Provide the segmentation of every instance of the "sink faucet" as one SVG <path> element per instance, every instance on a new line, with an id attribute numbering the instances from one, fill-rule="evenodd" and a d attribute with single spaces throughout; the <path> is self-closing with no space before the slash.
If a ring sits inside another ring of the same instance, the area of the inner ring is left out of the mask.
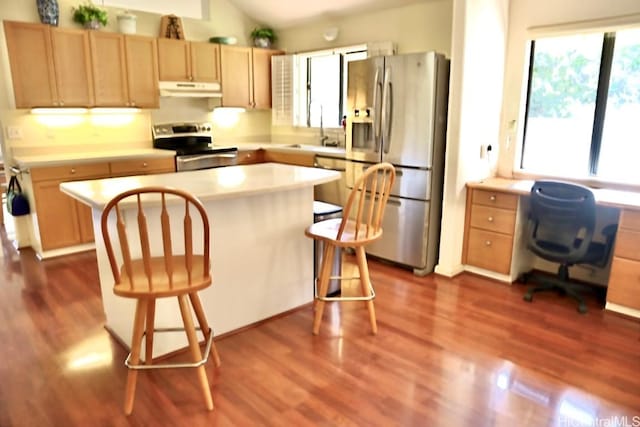
<path id="1" fill-rule="evenodd" d="M 324 136 L 323 121 L 323 108 L 321 104 L 320 107 L 320 145 L 325 146 L 329 137 L 325 135 Z"/>

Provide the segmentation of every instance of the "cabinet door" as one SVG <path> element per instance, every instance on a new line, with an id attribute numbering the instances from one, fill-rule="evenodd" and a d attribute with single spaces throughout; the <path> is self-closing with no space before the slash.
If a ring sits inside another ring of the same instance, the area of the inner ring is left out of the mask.
<path id="1" fill-rule="evenodd" d="M 90 31 L 89 34 L 90 43 L 95 97 L 95 106 L 116 107 L 127 106 L 129 102 L 125 61 L 125 52 L 124 39 L 123 35 L 116 33 L 97 31 Z"/>
<path id="2" fill-rule="evenodd" d="M 159 81 L 190 81 L 191 77 L 189 48 L 188 41 L 162 38 L 157 39 L 158 53 Z"/>
<path id="3" fill-rule="evenodd" d="M 80 243 L 90 243 L 94 241 L 93 224 L 92 211 L 91 207 L 87 205 L 74 200 L 76 205 L 76 209 L 78 216 L 78 222 L 80 238 Z"/>
<path id="4" fill-rule="evenodd" d="M 52 47 L 59 106 L 90 106 L 94 105 L 93 84 L 91 66 L 89 36 L 88 31 L 75 29 L 51 27 L 51 35 Z"/>
<path id="5" fill-rule="evenodd" d="M 149 108 L 159 108 L 158 74 L 158 60 L 156 39 L 151 37 L 132 35 L 127 35 L 125 38 L 126 66 L 130 106 Z"/>
<path id="6" fill-rule="evenodd" d="M 221 50 L 222 86 L 223 94 L 222 105 L 228 107 L 235 107 L 254 108 L 252 89 L 253 85 L 252 68 L 252 49 L 249 47 L 241 47 L 222 45 Z"/>
<path id="7" fill-rule="evenodd" d="M 53 106 L 57 104 L 57 96 L 53 58 L 50 35 L 50 26 L 38 24 L 4 21 L 4 28 L 12 77 L 16 108 L 26 108 L 48 106 Z"/>
<path id="8" fill-rule="evenodd" d="M 252 53 L 253 57 L 253 86 L 254 108 L 261 109 L 267 109 L 271 108 L 271 57 L 283 53 L 280 51 L 254 48 Z"/>
<path id="9" fill-rule="evenodd" d="M 81 243 L 80 233 L 79 229 L 77 207 L 75 200 L 60 191 L 59 185 L 62 181 L 57 180 L 53 181 L 45 181 L 34 183 L 34 197 L 36 201 L 36 211 L 39 231 L 43 250 L 48 250 L 75 245 Z"/>
<path id="10" fill-rule="evenodd" d="M 193 81 L 204 82 L 220 82 L 220 45 L 204 42 L 190 42 L 191 64 L 191 75 Z"/>

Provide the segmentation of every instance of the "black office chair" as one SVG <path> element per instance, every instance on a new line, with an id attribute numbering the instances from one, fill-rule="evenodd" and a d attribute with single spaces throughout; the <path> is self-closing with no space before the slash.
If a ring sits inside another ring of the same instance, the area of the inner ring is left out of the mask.
<path id="1" fill-rule="evenodd" d="M 607 264 L 615 236 L 617 224 L 608 225 L 602 232 L 605 237 L 605 243 L 592 242 L 596 220 L 596 206 L 594 196 L 590 189 L 581 185 L 548 180 L 535 181 L 531 191 L 527 235 L 527 245 L 529 250 L 546 260 L 561 263 L 556 277 L 535 273 L 527 273 L 522 278 L 522 282 L 534 281 L 540 285 L 530 288 L 522 299 L 531 303 L 535 292 L 550 290 L 557 290 L 577 300 L 579 313 L 586 313 L 587 309 L 585 302 L 578 292 L 579 284 L 570 282 L 568 268 L 575 264 L 587 264 L 603 267 Z"/>

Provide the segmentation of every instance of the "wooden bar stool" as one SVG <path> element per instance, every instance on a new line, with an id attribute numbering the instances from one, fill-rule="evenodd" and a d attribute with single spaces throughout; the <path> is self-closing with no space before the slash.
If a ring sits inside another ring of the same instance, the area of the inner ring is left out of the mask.
<path id="1" fill-rule="evenodd" d="M 377 326 L 373 300 L 376 295 L 370 280 L 365 250 L 366 245 L 377 240 L 382 237 L 382 222 L 385 209 L 395 177 L 395 168 L 389 163 L 380 163 L 368 168 L 356 182 L 345 205 L 342 218 L 330 219 L 312 224 L 305 231 L 306 236 L 324 242 L 325 246 L 319 274 L 316 283 L 314 304 L 315 310 L 315 316 L 313 326 L 313 334 L 318 335 L 326 301 L 364 301 L 369 313 L 370 322 L 373 334 L 377 334 Z M 362 296 L 342 296 L 327 297 L 328 285 L 331 279 L 350 280 L 354 278 L 340 276 L 334 277 L 330 276 L 332 262 L 335 251 L 338 248 L 353 248 L 356 254 L 359 276 L 354 279 L 359 279 Z"/>
<path id="2" fill-rule="evenodd" d="M 220 366 L 220 360 L 213 339 L 213 333 L 208 323 L 197 292 L 211 286 L 209 221 L 204 207 L 198 199 L 184 191 L 161 187 L 146 187 L 123 192 L 112 199 L 106 206 L 101 218 L 102 233 L 114 280 L 113 291 L 116 295 L 137 300 L 130 353 L 125 363 L 129 369 L 126 388 L 124 410 L 127 415 L 132 412 L 138 371 L 144 369 L 169 368 L 192 368 L 196 369 L 207 409 L 214 409 L 204 364 L 211 353 L 216 366 Z M 153 340 L 155 332 L 167 332 L 181 330 L 186 332 L 193 363 L 167 364 L 153 364 Z M 154 328 L 156 298 L 177 297 L 183 323 L 182 328 Z M 173 206 L 182 204 L 185 208 L 181 227 L 174 224 L 174 228 L 182 228 L 184 251 L 178 254 L 174 253 L 172 240 L 172 224 L 167 207 L 168 202 Z M 152 208 L 159 211 L 161 230 L 148 230 L 146 212 Z M 161 255 L 152 255 L 149 239 L 150 233 L 161 232 L 162 242 Z M 133 226 L 127 227 L 121 207 L 125 204 L 134 207 L 133 211 L 137 213 Z M 116 257 L 108 222 L 113 210 L 116 222 L 113 240 L 118 242 L 119 252 Z M 194 229 L 202 233 L 203 243 L 199 250 L 194 250 Z M 197 336 L 198 329 L 203 333 L 206 343 L 206 350 L 203 358 Z M 144 363 L 139 362 L 143 337 L 145 341 L 145 352 Z M 195 314 L 200 328 L 195 327 L 189 303 Z M 137 248 L 142 255 L 138 257 L 133 255 Z"/>

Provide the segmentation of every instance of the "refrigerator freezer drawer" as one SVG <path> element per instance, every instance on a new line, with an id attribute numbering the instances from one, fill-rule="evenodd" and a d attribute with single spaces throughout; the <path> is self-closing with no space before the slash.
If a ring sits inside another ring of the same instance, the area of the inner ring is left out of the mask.
<path id="1" fill-rule="evenodd" d="M 431 170 L 405 168 L 396 166 L 396 179 L 391 190 L 391 195 L 398 197 L 422 200 L 430 200 L 431 196 Z M 353 188 L 356 182 L 368 167 L 372 166 L 372 163 L 361 163 L 349 162 L 347 169 L 347 183 L 349 188 Z"/>
<path id="2" fill-rule="evenodd" d="M 383 235 L 381 239 L 366 246 L 366 253 L 391 261 L 421 269 L 427 267 L 427 257 L 428 251 L 434 251 L 437 247 L 437 242 L 428 246 L 427 242 L 428 230 L 427 219 L 430 207 L 430 202 L 395 198 L 390 198 L 386 207 L 383 223 Z"/>

